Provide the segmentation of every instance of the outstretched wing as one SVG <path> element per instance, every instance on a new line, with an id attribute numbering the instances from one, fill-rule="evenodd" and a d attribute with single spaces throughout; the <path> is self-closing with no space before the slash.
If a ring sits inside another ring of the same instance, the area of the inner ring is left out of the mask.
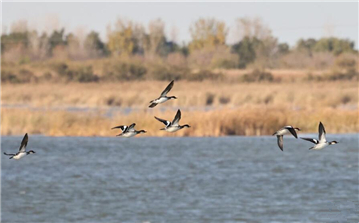
<path id="1" fill-rule="evenodd" d="M 149 108 L 152 108 L 156 106 L 158 104 L 156 103 L 151 103 L 149 106 Z"/>
<path id="2" fill-rule="evenodd" d="M 290 126 L 291 127 L 286 127 L 286 128 L 295 138 L 299 138 L 297 136 L 297 134 L 294 128 Z"/>
<path id="3" fill-rule="evenodd" d="M 309 138 L 301 138 L 301 139 L 312 142 L 312 143 L 317 144 L 318 144 L 318 140 Z"/>
<path id="4" fill-rule="evenodd" d="M 21 144 L 19 148 L 19 152 L 25 152 L 26 151 L 26 147 L 28 142 L 28 134 L 26 133 L 22 140 Z"/>
<path id="5" fill-rule="evenodd" d="M 320 122 L 319 125 L 318 130 L 319 134 L 318 138 L 320 142 L 326 142 L 326 135 L 325 137 L 326 132 L 323 124 Z"/>
<path id="6" fill-rule="evenodd" d="M 124 125 L 122 126 L 117 126 L 110 129 L 118 129 L 118 128 L 122 130 L 123 133 L 124 131 L 129 127 Z"/>
<path id="7" fill-rule="evenodd" d="M 283 135 L 277 135 L 277 142 L 279 147 L 283 152 Z"/>
<path id="8" fill-rule="evenodd" d="M 16 154 L 9 154 L 5 152 L 2 154 L 9 156 L 14 156 Z"/>
<path id="9" fill-rule="evenodd" d="M 174 80 L 173 79 L 170 83 L 161 94 L 161 96 L 166 96 L 167 94 L 172 88 L 174 84 Z"/>
<path id="10" fill-rule="evenodd" d="M 134 128 L 136 124 L 134 123 L 132 123 L 126 130 L 126 132 L 134 131 Z"/>
<path id="11" fill-rule="evenodd" d="M 181 112 L 178 108 L 178 110 L 172 122 L 173 127 L 174 126 L 178 125 L 179 120 L 180 122 L 181 116 Z"/>
<path id="12" fill-rule="evenodd" d="M 168 121 L 157 117 L 155 116 L 156 119 L 161 122 L 167 126 L 168 126 L 172 123 Z"/>

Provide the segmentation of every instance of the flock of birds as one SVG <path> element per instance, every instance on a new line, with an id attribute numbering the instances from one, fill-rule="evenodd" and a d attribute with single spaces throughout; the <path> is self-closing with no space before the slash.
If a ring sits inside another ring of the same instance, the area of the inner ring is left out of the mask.
<path id="1" fill-rule="evenodd" d="M 330 145 L 337 144 L 337 141 L 332 141 L 328 142 L 326 138 L 326 132 L 323 124 L 320 121 L 318 130 L 319 134 L 318 139 L 306 138 L 301 138 L 301 139 L 309 141 L 315 144 L 313 147 L 309 148 L 309 150 L 313 149 L 318 150 L 322 149 Z M 181 118 L 181 112 L 179 108 L 172 122 L 159 118 L 155 116 L 155 119 L 163 123 L 165 127 L 159 130 L 164 130 L 168 132 L 175 132 L 181 129 L 191 127 L 187 124 L 183 125 L 178 124 Z M 296 138 L 298 138 L 296 131 L 300 131 L 300 129 L 296 127 L 290 126 L 285 126 L 273 134 L 277 136 L 277 142 L 279 147 L 283 152 L 283 136 L 287 134 L 292 134 Z M 145 130 L 141 130 L 137 131 L 134 127 L 137 124 L 133 123 L 128 126 L 124 125 L 116 126 L 111 129 L 121 129 L 121 133 L 116 136 L 118 136 L 127 138 L 132 137 L 138 134 L 145 133 L 147 132 Z M 36 153 L 32 150 L 26 152 L 26 148 L 28 141 L 28 134 L 26 133 L 22 140 L 19 150 L 16 154 L 9 154 L 4 152 L 5 155 L 10 156 L 10 159 L 20 159 L 25 156 L 31 154 Z M 174 96 L 167 96 L 168 92 L 173 88 L 174 82 L 175 81 L 171 81 L 169 85 L 165 89 L 158 98 L 151 101 L 149 107 L 152 108 L 171 99 L 178 99 Z"/>

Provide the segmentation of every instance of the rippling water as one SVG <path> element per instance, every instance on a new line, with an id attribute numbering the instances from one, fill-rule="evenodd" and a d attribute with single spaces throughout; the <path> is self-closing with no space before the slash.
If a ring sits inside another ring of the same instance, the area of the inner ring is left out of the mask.
<path id="1" fill-rule="evenodd" d="M 30 136 L 28 148 L 37 152 L 20 160 L 10 160 L 3 154 L 1 161 L 2 173 L 1 177 L 2 189 L 1 206 L 2 222 L 178 222 L 336 222 L 358 222 L 358 137 L 355 133 L 347 135 L 328 135 L 327 138 L 341 142 L 320 151 L 308 151 L 311 143 L 285 136 L 284 143 L 285 151 L 281 152 L 277 146 L 275 137 L 233 137 L 211 138 L 133 138 L 129 139 L 90 137 L 56 137 Z M 16 137 L 2 137 L 2 151 L 12 152 L 18 148 L 22 136 Z"/>

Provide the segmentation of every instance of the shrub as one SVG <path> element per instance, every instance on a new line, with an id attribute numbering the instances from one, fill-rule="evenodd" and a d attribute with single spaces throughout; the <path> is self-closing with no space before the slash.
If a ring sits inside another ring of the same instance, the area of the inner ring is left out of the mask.
<path id="1" fill-rule="evenodd" d="M 273 82 L 274 80 L 274 78 L 272 74 L 268 72 L 257 70 L 259 69 L 256 69 L 251 72 L 251 73 L 243 75 L 242 77 L 242 81 L 245 82 L 264 82 L 262 81 Z"/>
<path id="2" fill-rule="evenodd" d="M 339 69 L 350 70 L 356 69 L 357 64 L 357 60 L 358 58 L 356 54 L 343 54 L 341 55 L 335 59 L 335 66 L 339 68 Z"/>
<path id="3" fill-rule="evenodd" d="M 231 98 L 227 96 L 228 97 L 224 96 L 221 96 L 219 99 L 220 104 L 228 104 L 230 102 Z"/>
<path id="4" fill-rule="evenodd" d="M 41 76 L 41 80 L 48 81 L 50 81 L 53 77 L 51 72 L 46 72 Z"/>
<path id="5" fill-rule="evenodd" d="M 211 93 L 207 93 L 206 96 L 206 105 L 208 106 L 213 104 L 215 96 L 215 94 Z"/>
<path id="6" fill-rule="evenodd" d="M 9 71 L 2 71 L 1 74 L 1 82 L 4 83 L 19 83 L 19 81 L 16 75 Z"/>
<path id="7" fill-rule="evenodd" d="M 4 70 L 1 73 L 1 81 L 4 83 L 24 83 L 35 82 L 37 81 L 37 77 L 30 71 L 25 69 L 21 69 L 18 74 L 14 74 L 13 72 Z"/>
<path id="8" fill-rule="evenodd" d="M 325 80 L 333 81 L 340 80 L 358 80 L 359 73 L 356 70 L 352 69 L 344 72 L 332 71 L 331 73 L 324 75 L 322 79 Z"/>
<path id="9" fill-rule="evenodd" d="M 346 104 L 350 102 L 352 99 L 350 95 L 345 95 L 341 97 L 340 101 L 342 104 Z"/>
<path id="10" fill-rule="evenodd" d="M 106 79 L 115 80 L 130 80 L 141 79 L 146 74 L 147 70 L 145 66 L 139 63 L 123 62 L 119 62 L 121 63 L 118 63 L 107 66 L 104 67 L 104 74 Z"/>
<path id="11" fill-rule="evenodd" d="M 98 76 L 94 74 L 91 66 L 82 66 L 77 68 L 73 68 L 71 69 L 64 63 L 58 63 L 60 64 L 55 64 L 52 66 L 53 70 L 57 73 L 59 77 L 67 81 L 74 81 L 82 83 L 91 82 L 96 82 L 99 80 Z"/>
<path id="12" fill-rule="evenodd" d="M 51 65 L 52 70 L 61 76 L 61 75 L 65 75 L 67 71 L 68 67 L 69 66 L 65 63 L 56 63 Z"/>
<path id="13" fill-rule="evenodd" d="M 82 83 L 89 82 L 96 82 L 99 80 L 98 76 L 93 73 L 92 68 L 91 66 L 87 66 L 85 67 L 81 67 L 74 71 L 73 72 L 73 78 L 72 80 Z"/>
<path id="14" fill-rule="evenodd" d="M 22 69 L 19 71 L 18 78 L 22 84 L 23 83 L 35 82 L 37 81 L 37 77 L 30 71 L 25 69 Z"/>
<path id="15" fill-rule="evenodd" d="M 221 73 L 215 73 L 211 71 L 207 70 L 198 70 L 200 71 L 190 73 L 190 74 L 186 76 L 186 79 L 190 81 L 196 81 L 211 80 L 216 80 L 223 79 L 223 74 Z"/>
<path id="16" fill-rule="evenodd" d="M 347 80 L 353 80 L 357 81 L 359 78 L 359 74 L 356 70 L 352 69 L 342 72 L 343 71 L 334 70 L 329 73 L 328 73 L 321 75 L 316 76 L 309 73 L 306 78 L 307 81 L 328 81 Z"/>
<path id="17" fill-rule="evenodd" d="M 167 80 L 165 81 L 172 80 L 178 80 L 184 78 L 189 71 L 186 67 L 171 66 L 161 63 L 152 63 L 147 65 L 149 70 L 148 76 L 150 79 L 159 80 Z"/>

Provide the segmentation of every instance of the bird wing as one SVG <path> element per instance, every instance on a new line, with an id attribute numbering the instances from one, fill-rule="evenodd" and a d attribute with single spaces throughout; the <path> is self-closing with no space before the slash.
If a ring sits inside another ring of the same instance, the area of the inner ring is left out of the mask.
<path id="1" fill-rule="evenodd" d="M 170 83 L 161 94 L 161 96 L 166 96 L 167 94 L 172 88 L 174 84 L 174 80 L 173 79 Z"/>
<path id="2" fill-rule="evenodd" d="M 318 130 L 319 134 L 318 138 L 320 142 L 326 142 L 326 135 L 325 137 L 326 132 L 323 124 L 320 122 L 319 125 Z"/>
<path id="3" fill-rule="evenodd" d="M 174 125 L 178 125 L 179 122 L 181 118 L 181 112 L 179 108 L 172 122 L 173 127 Z"/>
<path id="4" fill-rule="evenodd" d="M 127 132 L 135 131 L 134 128 L 136 124 L 134 123 L 133 123 L 126 129 L 126 133 Z"/>
<path id="5" fill-rule="evenodd" d="M 124 125 L 122 126 L 117 126 L 110 129 L 117 129 L 118 128 L 122 130 L 123 133 L 124 131 L 129 127 Z"/>
<path id="6" fill-rule="evenodd" d="M 15 154 L 9 154 L 5 152 L 2 154 L 9 156 L 15 156 Z"/>
<path id="7" fill-rule="evenodd" d="M 312 142 L 312 143 L 317 144 L 318 144 L 318 140 L 309 138 L 301 138 L 301 139 Z"/>
<path id="8" fill-rule="evenodd" d="M 168 126 L 172 123 L 168 121 L 157 117 L 155 115 L 155 118 L 159 121 L 163 123 L 167 126 Z"/>
<path id="9" fill-rule="evenodd" d="M 150 103 L 149 108 L 152 108 L 156 106 L 158 104 L 156 103 L 151 102 L 151 105 Z"/>
<path id="10" fill-rule="evenodd" d="M 21 144 L 19 148 L 19 152 L 24 152 L 26 151 L 26 147 L 28 142 L 28 134 L 26 133 L 23 138 Z"/>
<path id="11" fill-rule="evenodd" d="M 295 138 L 299 138 L 297 136 L 297 134 L 294 128 L 290 126 L 291 127 L 286 127 L 286 128 Z"/>
<path id="12" fill-rule="evenodd" d="M 283 152 L 283 136 L 281 135 L 277 135 L 277 142 L 279 147 Z"/>

